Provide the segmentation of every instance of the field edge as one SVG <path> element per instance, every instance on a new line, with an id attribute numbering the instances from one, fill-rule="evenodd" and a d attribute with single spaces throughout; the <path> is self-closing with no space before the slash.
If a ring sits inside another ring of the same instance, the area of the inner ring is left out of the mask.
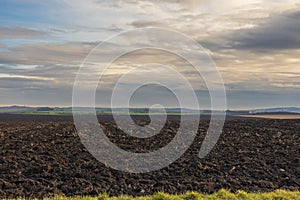
<path id="1" fill-rule="evenodd" d="M 187 192 L 183 194 L 168 194 L 163 192 L 159 192 L 153 195 L 141 196 L 134 197 L 127 195 L 116 196 L 118 197 L 110 196 L 105 193 L 94 197 L 90 196 L 75 196 L 71 197 L 61 196 L 56 196 L 48 198 L 43 199 L 50 200 L 82 200 L 80 199 L 87 200 L 220 200 L 238 200 L 242 199 L 257 200 L 261 199 L 268 200 L 280 199 L 281 200 L 300 200 L 300 191 L 277 190 L 270 192 L 266 192 L 248 193 L 244 191 L 240 190 L 234 193 L 229 191 L 230 190 L 222 189 L 212 194 L 205 194 L 197 192 Z"/>

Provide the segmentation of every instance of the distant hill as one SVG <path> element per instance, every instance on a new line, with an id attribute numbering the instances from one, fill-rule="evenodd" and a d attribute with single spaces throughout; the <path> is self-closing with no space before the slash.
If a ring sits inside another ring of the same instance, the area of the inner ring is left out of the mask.
<path id="1" fill-rule="evenodd" d="M 0 107 L 0 113 L 13 113 L 24 112 L 22 113 L 31 112 L 40 112 L 55 111 L 64 113 L 68 113 L 70 114 L 73 109 L 77 111 L 90 111 L 94 110 L 92 107 L 74 107 L 76 108 L 68 107 L 39 107 L 19 106 L 8 106 L 4 107 Z M 255 114 L 259 114 L 268 113 L 266 114 L 274 113 L 272 114 L 295 113 L 300 114 L 300 108 L 296 107 L 280 107 L 276 108 L 266 108 L 262 109 L 244 110 L 227 110 L 226 113 L 228 115 L 236 115 Z M 175 113 L 195 114 L 200 112 L 200 114 L 211 114 L 212 110 L 199 110 L 184 108 L 166 108 L 166 113 Z M 97 107 L 94 109 L 100 113 L 111 113 L 113 109 L 113 111 L 117 113 L 127 113 L 128 108 L 113 108 Z M 129 108 L 129 113 L 143 113 L 147 114 L 149 112 L 149 108 Z M 163 113 L 164 111 L 159 108 L 151 110 L 155 113 Z M 213 111 L 217 113 L 223 111 Z"/>
<path id="2" fill-rule="evenodd" d="M 54 111 L 54 108 L 46 107 L 40 107 L 35 110 L 37 111 Z"/>
<path id="3" fill-rule="evenodd" d="M 285 107 L 281 108 L 273 108 L 259 109 L 251 110 L 250 109 L 249 114 L 253 114 L 270 113 L 299 113 L 300 115 L 300 108 L 296 107 Z"/>
<path id="4" fill-rule="evenodd" d="M 7 106 L 3 107 L 0 107 L 0 111 L 36 111 L 37 108 L 25 106 Z"/>

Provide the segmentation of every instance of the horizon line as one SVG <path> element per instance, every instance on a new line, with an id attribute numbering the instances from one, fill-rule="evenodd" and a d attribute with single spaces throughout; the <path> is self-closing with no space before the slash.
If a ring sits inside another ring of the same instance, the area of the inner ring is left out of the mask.
<path id="1" fill-rule="evenodd" d="M 274 109 L 278 108 L 282 109 L 287 108 L 300 108 L 300 106 L 275 106 L 271 107 L 261 107 L 243 108 L 227 108 L 226 111 L 237 111 L 250 110 L 269 109 Z M 39 108 L 45 107 L 52 108 L 73 108 L 73 106 L 60 106 L 38 105 L 19 105 L 21 104 L 6 105 L 0 104 L 0 108 L 9 107 L 20 107 Z M 199 110 L 196 108 L 191 108 L 183 107 L 185 108 L 177 107 L 165 107 L 165 109 L 176 109 L 181 108 L 179 109 L 184 109 Z M 143 109 L 148 108 L 150 107 L 129 107 L 129 109 Z M 77 106 L 74 108 L 93 108 L 93 106 Z M 111 108 L 113 107 L 105 106 L 95 106 L 95 108 Z M 114 109 L 123 109 L 128 107 L 123 106 L 125 107 L 120 106 L 122 107 L 114 107 Z M 201 110 L 213 110 L 209 108 L 204 108 L 202 109 L 198 109 Z M 218 109 L 213 109 L 218 111 L 220 110 Z"/>

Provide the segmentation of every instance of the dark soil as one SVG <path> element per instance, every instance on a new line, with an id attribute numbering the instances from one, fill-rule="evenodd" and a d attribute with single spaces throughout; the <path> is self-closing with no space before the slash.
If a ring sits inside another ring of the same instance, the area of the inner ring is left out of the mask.
<path id="1" fill-rule="evenodd" d="M 117 171 L 109 168 L 95 159 L 85 148 L 81 143 L 70 116 L 46 116 L 0 114 L 0 198 L 33 197 L 37 198 L 62 194 L 69 196 L 74 195 L 96 195 L 104 192 L 114 196 L 123 194 L 136 195 L 152 194 L 161 191 L 169 193 L 181 193 L 192 190 L 207 193 L 211 193 L 222 188 L 230 189 L 231 191 L 244 190 L 249 192 L 260 191 L 271 191 L 277 189 L 300 190 L 300 120 L 282 120 L 262 119 L 228 118 L 225 124 L 222 136 L 213 150 L 203 159 L 199 159 L 197 155 L 209 123 L 209 119 L 202 119 L 199 124 L 199 132 L 192 146 L 182 157 L 168 167 L 154 172 L 142 174 L 134 174 Z M 152 151 L 161 147 L 168 143 L 176 133 L 179 122 L 176 117 L 169 118 L 161 134 L 147 139 L 138 139 L 127 135 L 118 129 L 110 116 L 99 116 L 100 122 L 105 128 L 107 136 L 115 143 L 125 150 L 136 152 L 145 152 Z M 148 118 L 136 116 L 137 123 L 144 125 Z"/>

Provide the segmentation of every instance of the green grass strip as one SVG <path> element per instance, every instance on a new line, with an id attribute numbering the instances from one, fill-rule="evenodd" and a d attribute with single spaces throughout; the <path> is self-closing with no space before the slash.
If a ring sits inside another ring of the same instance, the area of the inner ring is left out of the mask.
<path id="1" fill-rule="evenodd" d="M 149 196 L 131 197 L 133 196 L 124 195 L 117 197 L 110 197 L 106 194 L 99 195 L 98 197 L 91 197 L 87 196 L 79 197 L 70 197 L 58 196 L 51 198 L 45 198 L 48 200 L 53 200 L 51 199 L 60 200 L 300 200 L 300 191 L 295 191 L 277 190 L 273 192 L 268 192 L 248 193 L 244 191 L 238 191 L 235 193 L 223 189 L 219 191 L 212 194 L 203 194 L 196 192 L 188 192 L 184 194 L 173 195 L 160 192 L 156 194 Z"/>

